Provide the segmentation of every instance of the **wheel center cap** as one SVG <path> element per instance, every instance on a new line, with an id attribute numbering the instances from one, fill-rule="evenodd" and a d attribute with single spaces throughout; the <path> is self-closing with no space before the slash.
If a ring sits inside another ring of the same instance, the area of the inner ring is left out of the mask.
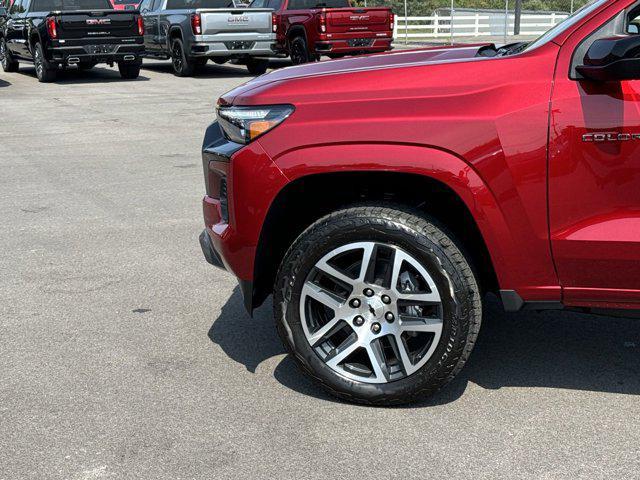
<path id="1" fill-rule="evenodd" d="M 367 299 L 367 307 L 368 311 L 373 317 L 378 318 L 382 316 L 384 312 L 384 305 L 382 301 L 378 298 L 373 298 Z"/>

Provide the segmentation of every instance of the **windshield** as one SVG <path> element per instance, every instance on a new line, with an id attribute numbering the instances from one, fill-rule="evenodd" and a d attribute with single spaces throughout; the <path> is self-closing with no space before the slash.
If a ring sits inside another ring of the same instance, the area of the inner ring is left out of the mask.
<path id="1" fill-rule="evenodd" d="M 528 45 L 527 50 L 530 50 L 538 47 L 546 43 L 559 34 L 579 22 L 595 10 L 607 2 L 609 0 L 591 0 L 584 6 L 577 10 L 563 21 L 556 25 L 540 37 Z"/>

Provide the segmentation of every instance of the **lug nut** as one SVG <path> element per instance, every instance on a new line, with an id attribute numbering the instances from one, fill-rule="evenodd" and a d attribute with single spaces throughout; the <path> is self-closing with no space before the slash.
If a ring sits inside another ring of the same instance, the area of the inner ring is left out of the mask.
<path id="1" fill-rule="evenodd" d="M 388 304 L 392 303 L 391 302 L 391 298 L 387 295 L 382 295 L 381 299 L 383 303 Z"/>
<path id="2" fill-rule="evenodd" d="M 372 332 L 376 334 L 380 332 L 381 330 L 381 326 L 380 324 L 376 322 L 371 325 L 371 328 Z"/>
<path id="3" fill-rule="evenodd" d="M 395 318 L 393 313 L 391 312 L 387 312 L 385 315 L 385 319 L 390 323 L 394 322 Z"/>
<path id="4" fill-rule="evenodd" d="M 372 297 L 374 295 L 374 291 L 372 289 L 368 288 L 366 288 L 363 293 L 364 293 L 364 295 L 368 297 Z"/>
<path id="5" fill-rule="evenodd" d="M 351 300 L 350 305 L 351 307 L 356 308 L 360 307 L 361 303 L 359 299 L 355 298 Z"/>
<path id="6" fill-rule="evenodd" d="M 363 325 L 365 320 L 364 319 L 362 316 L 356 316 L 353 321 L 354 325 L 358 326 L 362 326 Z"/>

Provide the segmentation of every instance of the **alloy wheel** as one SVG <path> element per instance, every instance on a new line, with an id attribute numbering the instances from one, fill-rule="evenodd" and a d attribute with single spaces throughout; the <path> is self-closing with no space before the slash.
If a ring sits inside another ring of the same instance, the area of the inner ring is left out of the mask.
<path id="1" fill-rule="evenodd" d="M 314 351 L 326 365 L 339 374 L 352 380 L 368 383 L 386 383 L 404 378 L 416 372 L 431 358 L 441 338 L 443 327 L 443 314 L 441 298 L 433 279 L 426 269 L 416 258 L 397 246 L 378 242 L 355 242 L 334 249 L 319 260 L 309 273 L 302 287 L 300 302 L 300 316 L 305 336 Z"/>
<path id="2" fill-rule="evenodd" d="M 44 67 L 40 50 L 37 46 L 35 49 L 34 56 L 34 60 L 36 71 L 38 78 L 41 78 L 43 75 L 43 71 Z"/>
<path id="3" fill-rule="evenodd" d="M 7 70 L 8 68 L 8 60 L 6 52 L 6 44 L 4 38 L 0 43 L 0 60 L 2 64 L 3 69 Z"/>
<path id="4" fill-rule="evenodd" d="M 173 54 L 172 59 L 174 68 L 176 72 L 181 72 L 183 67 L 182 50 L 180 44 L 177 42 L 175 42 L 173 48 Z"/>
<path id="5" fill-rule="evenodd" d="M 291 47 L 291 55 L 292 63 L 296 65 L 306 63 L 307 60 L 305 56 L 301 42 L 295 41 Z"/>

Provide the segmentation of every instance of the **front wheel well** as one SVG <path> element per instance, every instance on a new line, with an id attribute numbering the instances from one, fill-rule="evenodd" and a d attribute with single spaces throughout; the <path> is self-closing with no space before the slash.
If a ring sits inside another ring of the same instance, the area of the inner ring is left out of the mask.
<path id="1" fill-rule="evenodd" d="M 391 172 L 347 172 L 311 175 L 294 181 L 284 187 L 273 202 L 265 219 L 256 254 L 253 289 L 253 307 L 259 306 L 271 292 L 277 270 L 288 249 L 299 235 L 315 221 L 331 212 L 359 204 L 372 203 L 403 206 L 431 216 L 454 235 L 464 253 L 476 271 L 481 289 L 485 292 L 498 290 L 498 283 L 485 242 L 472 215 L 462 200 L 450 187 L 430 177 L 420 175 Z"/>

